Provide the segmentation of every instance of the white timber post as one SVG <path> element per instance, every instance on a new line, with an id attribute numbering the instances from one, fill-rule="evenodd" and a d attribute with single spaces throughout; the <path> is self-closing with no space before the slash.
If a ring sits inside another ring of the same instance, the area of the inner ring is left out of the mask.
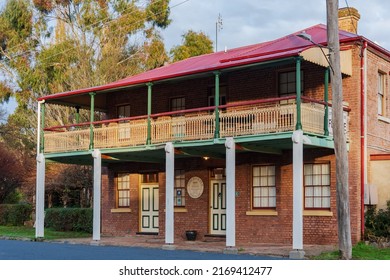
<path id="1" fill-rule="evenodd" d="M 226 200 L 227 198 L 226 205 L 226 247 L 234 248 L 236 244 L 236 233 L 235 210 L 235 143 L 233 137 L 227 138 L 225 143 L 226 151 Z"/>
<path id="2" fill-rule="evenodd" d="M 43 153 L 39 153 L 36 160 L 37 160 L 37 165 L 36 188 L 36 210 L 35 233 L 35 237 L 38 238 L 43 238 L 44 236 L 44 220 L 45 212 L 44 214 L 45 196 L 45 158 Z"/>
<path id="3" fill-rule="evenodd" d="M 304 138 L 302 129 L 294 131 L 292 136 L 293 146 L 293 251 L 290 252 L 290 258 L 295 259 L 304 259 L 303 242 L 303 144 Z"/>
<path id="4" fill-rule="evenodd" d="M 95 242 L 100 240 L 101 223 L 101 166 L 102 168 L 101 159 L 101 154 L 100 150 L 96 149 L 92 151 L 92 156 L 94 160 L 93 167 L 93 234 L 92 238 Z"/>
<path id="5" fill-rule="evenodd" d="M 172 245 L 174 242 L 174 184 L 174 147 L 172 143 L 168 142 L 165 147 L 166 157 L 166 197 L 165 216 L 166 214 L 165 221 L 165 241 L 166 245 Z"/>

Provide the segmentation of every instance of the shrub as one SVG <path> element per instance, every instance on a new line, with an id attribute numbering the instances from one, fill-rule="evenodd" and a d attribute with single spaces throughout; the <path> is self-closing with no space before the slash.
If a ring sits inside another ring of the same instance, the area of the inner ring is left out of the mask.
<path id="1" fill-rule="evenodd" d="M 93 217 L 93 210 L 90 208 L 50 208 L 46 210 L 45 217 L 45 226 L 53 229 L 59 231 L 76 231 L 92 233 L 92 229 L 93 227 L 92 223 Z"/>
<path id="2" fill-rule="evenodd" d="M 0 225 L 7 225 L 18 226 L 23 225 L 25 221 L 27 221 L 31 219 L 32 207 L 30 204 L 0 204 Z"/>
<path id="3" fill-rule="evenodd" d="M 367 210 L 365 216 L 365 238 L 370 240 L 371 239 L 376 239 L 381 238 L 390 239 L 390 201 L 387 201 L 387 210 L 380 209 L 377 211 L 375 207 L 372 207 Z"/>

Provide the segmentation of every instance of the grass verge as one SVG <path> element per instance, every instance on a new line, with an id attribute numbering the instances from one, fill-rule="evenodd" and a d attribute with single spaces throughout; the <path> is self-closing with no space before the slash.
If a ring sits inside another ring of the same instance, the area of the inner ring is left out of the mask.
<path id="1" fill-rule="evenodd" d="M 35 228 L 23 226 L 0 226 L 0 237 L 14 238 L 16 239 L 20 238 L 35 239 Z M 80 238 L 91 237 L 91 234 L 83 232 L 65 232 L 55 231 L 49 228 L 45 228 L 44 235 L 45 235 L 44 239 L 50 240 L 70 238 Z"/>
<path id="2" fill-rule="evenodd" d="M 390 248 L 377 248 L 371 245 L 365 245 L 367 244 L 361 242 L 354 246 L 352 250 L 352 258 L 356 260 L 390 260 Z M 339 256 L 338 251 L 334 251 L 332 252 L 327 252 L 315 257 L 313 257 L 313 259 L 318 260 L 338 260 Z"/>

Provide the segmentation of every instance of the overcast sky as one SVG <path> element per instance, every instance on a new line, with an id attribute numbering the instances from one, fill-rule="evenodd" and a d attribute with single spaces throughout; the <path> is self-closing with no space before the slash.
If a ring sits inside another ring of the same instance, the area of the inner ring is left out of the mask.
<path id="1" fill-rule="evenodd" d="M 218 50 L 222 50 L 226 47 L 231 48 L 272 40 L 295 32 L 320 23 L 326 24 L 326 0 L 171 0 L 171 17 L 173 21 L 163 33 L 168 51 L 173 45 L 181 44 L 181 35 L 190 29 L 204 32 L 215 42 L 215 27 L 219 12 L 222 15 L 223 28 L 218 34 Z M 344 7 L 348 5 L 357 9 L 361 16 L 358 27 L 358 34 L 363 36 L 377 43 L 390 51 L 390 0 L 339 0 L 339 6 Z"/>

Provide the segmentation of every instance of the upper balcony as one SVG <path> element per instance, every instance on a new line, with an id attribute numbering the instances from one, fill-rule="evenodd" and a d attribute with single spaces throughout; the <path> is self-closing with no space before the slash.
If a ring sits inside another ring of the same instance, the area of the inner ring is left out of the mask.
<path id="1" fill-rule="evenodd" d="M 169 142 L 175 142 L 186 143 L 230 137 L 260 137 L 264 135 L 273 135 L 295 131 L 298 118 L 301 118 L 302 129 L 305 133 L 326 138 L 329 134 L 328 125 L 330 121 L 327 111 L 329 107 L 322 101 L 314 100 L 303 97 L 299 107 L 296 103 L 296 96 L 291 97 L 266 99 L 238 102 L 216 107 L 215 106 L 155 114 L 125 118 L 100 121 L 45 128 L 44 139 L 44 153 L 58 153 L 78 151 L 85 151 L 95 148 L 102 149 L 132 147 L 159 144 Z"/>

